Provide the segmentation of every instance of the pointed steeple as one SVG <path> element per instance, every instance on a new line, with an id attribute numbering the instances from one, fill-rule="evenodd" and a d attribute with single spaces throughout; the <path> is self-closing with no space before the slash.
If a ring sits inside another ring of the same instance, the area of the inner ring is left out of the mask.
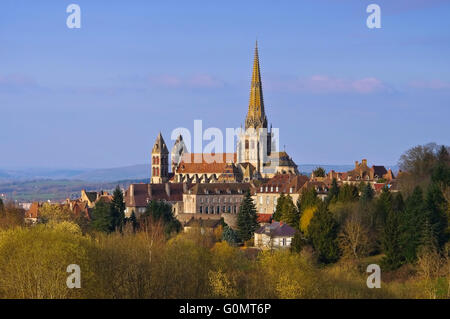
<path id="1" fill-rule="evenodd" d="M 165 142 L 162 136 L 161 131 L 158 135 L 152 150 L 152 153 L 168 153 L 168 150 Z"/>
<path id="2" fill-rule="evenodd" d="M 257 41 L 256 41 L 252 74 L 249 105 L 248 111 L 245 124 L 246 129 L 252 127 L 256 129 L 259 128 L 267 128 L 267 120 L 264 109 L 264 103 L 262 89 L 262 85 L 260 71 L 259 59 Z"/>

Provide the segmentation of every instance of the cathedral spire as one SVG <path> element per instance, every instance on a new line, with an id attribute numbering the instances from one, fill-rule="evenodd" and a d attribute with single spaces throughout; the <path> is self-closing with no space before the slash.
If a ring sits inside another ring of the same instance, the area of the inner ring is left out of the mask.
<path id="1" fill-rule="evenodd" d="M 248 111 L 245 124 L 246 129 L 251 128 L 267 128 L 267 120 L 264 109 L 264 105 L 262 89 L 262 84 L 261 80 L 259 60 L 258 49 L 258 45 L 256 40 L 252 75 L 249 105 Z"/>

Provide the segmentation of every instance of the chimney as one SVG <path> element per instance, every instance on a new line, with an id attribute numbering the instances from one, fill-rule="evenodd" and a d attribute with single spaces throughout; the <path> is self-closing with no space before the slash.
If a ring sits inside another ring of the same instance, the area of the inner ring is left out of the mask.
<path id="1" fill-rule="evenodd" d="M 168 197 L 169 199 L 170 197 L 170 183 L 166 182 L 165 185 L 165 190 Z"/>

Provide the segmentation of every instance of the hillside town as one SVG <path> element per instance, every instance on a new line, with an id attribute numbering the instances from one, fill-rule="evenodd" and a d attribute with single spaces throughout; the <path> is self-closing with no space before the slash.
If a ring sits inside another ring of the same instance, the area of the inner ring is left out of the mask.
<path id="1" fill-rule="evenodd" d="M 221 221 L 234 230 L 237 226 L 237 216 L 245 196 L 249 193 L 255 206 L 259 228 L 255 233 L 254 245 L 259 248 L 273 247 L 282 248 L 289 248 L 296 230 L 290 225 L 274 220 L 273 216 L 276 211 L 279 198 L 288 195 L 294 204 L 301 202 L 302 195 L 312 192 L 322 201 L 326 199 L 334 182 L 337 187 L 348 185 L 354 186 L 360 196 L 364 191 L 364 187 L 369 187 L 378 195 L 385 187 L 392 192 L 396 192 L 396 177 L 391 169 L 381 165 L 370 165 L 367 159 L 355 162 L 354 169 L 345 172 L 327 171 L 318 166 L 309 176 L 303 175 L 299 172 L 295 163 L 286 151 L 278 152 L 279 144 L 273 136 L 272 126 L 268 127 L 268 120 L 265 112 L 258 49 L 256 44 L 254 55 L 248 111 L 245 120 L 245 129 L 239 136 L 235 153 L 221 153 L 213 154 L 189 153 L 181 135 L 177 138 L 170 152 L 161 132 L 157 137 L 150 154 L 151 170 L 148 183 L 130 184 L 127 189 L 122 189 L 124 209 L 124 217 L 139 219 L 148 209 L 150 202 L 163 202 L 169 204 L 173 215 L 186 230 L 196 225 L 212 231 L 219 226 Z M 113 202 L 113 195 L 102 190 L 94 191 L 82 190 L 79 198 L 53 204 L 69 211 L 76 218 L 92 219 L 92 211 L 99 202 L 109 203 Z M 38 223 L 41 219 L 41 209 L 45 203 L 33 202 L 26 205 L 25 222 L 30 225 Z M 213 157 L 214 161 L 208 161 L 207 157 Z"/>

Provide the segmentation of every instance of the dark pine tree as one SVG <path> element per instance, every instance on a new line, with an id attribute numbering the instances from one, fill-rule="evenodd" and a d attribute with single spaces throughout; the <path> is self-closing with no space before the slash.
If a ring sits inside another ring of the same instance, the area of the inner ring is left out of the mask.
<path id="1" fill-rule="evenodd" d="M 404 260 L 402 251 L 401 242 L 401 230 L 400 226 L 401 218 L 402 211 L 395 209 L 392 204 L 392 208 L 388 210 L 385 225 L 383 230 L 382 241 L 382 247 L 386 257 L 383 257 L 382 262 L 383 267 L 389 270 L 394 270 L 401 266 Z"/>
<path id="2" fill-rule="evenodd" d="M 331 203 L 337 201 L 339 194 L 340 189 L 339 188 L 336 178 L 333 178 L 332 181 L 331 186 L 328 193 L 326 200 L 327 203 Z"/>
<path id="3" fill-rule="evenodd" d="M 130 222 L 132 226 L 133 232 L 137 232 L 136 231 L 138 227 L 138 223 L 134 210 L 133 210 L 129 219 L 129 223 Z"/>
<path id="4" fill-rule="evenodd" d="M 252 199 L 249 191 L 247 191 L 243 200 L 240 206 L 237 218 L 237 233 L 239 237 L 242 241 L 246 241 L 251 239 L 255 231 L 258 229 L 259 225 L 257 221 L 256 208 Z"/>
<path id="5" fill-rule="evenodd" d="M 299 227 L 300 217 L 299 212 L 290 195 L 287 195 L 284 200 L 284 202 L 281 208 L 282 210 L 281 214 L 281 218 L 280 220 L 285 223 L 296 229 L 300 228 Z"/>
<path id="6" fill-rule="evenodd" d="M 91 228 L 95 230 L 104 232 L 109 233 L 113 230 L 113 219 L 111 213 L 111 209 L 110 204 L 104 201 L 98 201 L 92 211 L 92 215 Z"/>
<path id="7" fill-rule="evenodd" d="M 122 233 L 123 226 L 125 222 L 125 205 L 122 191 L 119 187 L 118 185 L 117 185 L 113 193 L 113 198 L 111 204 L 111 213 L 113 222 L 112 223 L 112 231 L 117 230 L 118 230 Z"/>
<path id="8" fill-rule="evenodd" d="M 442 249 L 448 239 L 447 232 L 446 232 L 448 225 L 448 217 L 446 213 L 447 203 L 444 197 L 440 188 L 436 183 L 432 183 L 428 188 L 426 196 L 427 221 L 429 229 L 424 232 L 429 235 L 433 234 L 434 239 L 431 240 L 433 242 L 436 244 L 438 249 Z M 428 238 L 428 243 L 430 240 Z"/>
<path id="9" fill-rule="evenodd" d="M 423 194 L 421 189 L 418 185 L 407 199 L 405 205 L 405 211 L 402 215 L 402 219 L 401 223 L 402 227 L 402 247 L 404 256 L 407 262 L 413 262 L 416 260 L 418 249 L 422 243 L 423 225 L 425 224 L 427 216 L 425 203 L 423 199 Z"/>
<path id="10" fill-rule="evenodd" d="M 360 200 L 362 203 L 367 204 L 371 202 L 374 197 L 375 193 L 370 183 L 366 183 L 363 188 L 361 195 Z"/>
<path id="11" fill-rule="evenodd" d="M 337 261 L 340 255 L 340 253 L 337 241 L 338 233 L 338 224 L 331 213 L 327 209 L 326 205 L 322 204 L 314 215 L 308 227 L 308 236 L 316 252 L 317 252 L 319 261 L 323 263 L 331 263 Z"/>
<path id="12" fill-rule="evenodd" d="M 280 221 L 282 216 L 282 209 L 286 197 L 285 197 L 284 193 L 281 193 L 281 194 L 277 200 L 275 211 L 273 214 L 272 219 L 276 221 Z"/>

